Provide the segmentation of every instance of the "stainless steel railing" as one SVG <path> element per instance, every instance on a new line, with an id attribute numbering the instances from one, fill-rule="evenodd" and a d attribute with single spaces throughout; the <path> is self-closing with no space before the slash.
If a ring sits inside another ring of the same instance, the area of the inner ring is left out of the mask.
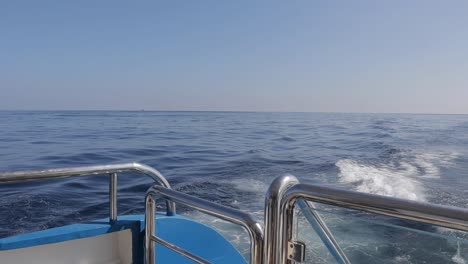
<path id="1" fill-rule="evenodd" d="M 395 198 L 356 192 L 326 187 L 303 184 L 298 183 L 297 179 L 291 176 L 284 176 L 276 179 L 270 187 L 266 200 L 265 219 L 265 234 L 264 257 L 265 263 L 292 263 L 293 261 L 287 253 L 288 248 L 286 246 L 291 244 L 293 234 L 294 212 L 294 208 L 299 199 L 303 199 L 308 201 L 328 204 L 336 206 L 368 212 L 421 222 L 463 231 L 468 231 L 468 209 L 458 208 L 431 204 L 405 200 Z M 341 254 L 338 252 L 331 252 L 337 254 Z"/>
<path id="2" fill-rule="evenodd" d="M 295 254 L 294 250 L 298 244 L 293 241 L 294 208 L 297 204 L 303 210 L 319 236 L 336 259 L 342 263 L 350 263 L 346 257 L 323 220 L 318 214 L 312 212 L 314 208 L 309 202 L 330 204 L 331 205 L 426 223 L 468 232 L 468 209 L 436 205 L 338 189 L 313 185 L 301 184 L 294 176 L 285 176 L 275 179 L 271 185 L 266 196 L 265 205 L 264 234 L 261 224 L 247 213 L 172 190 L 170 185 L 164 177 L 156 170 L 148 166 L 136 163 L 80 167 L 57 169 L 5 172 L 0 173 L 0 183 L 16 182 L 21 181 L 109 174 L 109 197 L 110 209 L 109 216 L 111 223 L 117 219 L 117 181 L 118 173 L 133 171 L 147 175 L 161 186 L 156 185 L 150 188 L 145 198 L 145 216 L 146 224 L 145 257 L 146 263 L 154 263 L 155 257 L 155 243 L 159 243 L 199 263 L 208 263 L 206 260 L 155 236 L 155 220 L 156 215 L 155 198 L 159 197 L 165 199 L 167 204 L 166 215 L 173 215 L 176 211 L 176 203 L 180 203 L 198 210 L 244 227 L 249 234 L 251 242 L 251 250 L 250 263 L 263 263 L 274 264 L 295 262 L 295 258 L 289 257 Z"/>
<path id="3" fill-rule="evenodd" d="M 148 176 L 160 185 L 170 189 L 171 187 L 169 183 L 161 173 L 155 169 L 146 165 L 134 162 L 130 163 L 107 165 L 87 166 L 67 168 L 54 169 L 4 172 L 0 172 L 0 183 L 19 182 L 19 181 L 36 180 L 58 178 L 63 178 L 94 175 L 100 175 L 109 174 L 109 218 L 111 223 L 117 219 L 117 181 L 118 173 L 134 171 Z M 167 201 L 167 214 L 171 215 L 175 214 L 176 208 L 175 203 Z"/>
<path id="4" fill-rule="evenodd" d="M 289 255 L 285 258 L 291 260 L 295 257 L 285 253 L 288 249 L 288 245 L 294 250 L 294 245 L 290 239 L 283 244 L 280 230 L 287 229 L 292 233 L 293 224 L 287 226 L 277 217 L 284 214 L 281 208 L 281 202 L 288 189 L 297 184 L 299 184 L 299 180 L 295 177 L 291 175 L 284 175 L 286 176 L 276 178 L 272 183 L 268 189 L 265 201 L 265 230 L 264 257 L 265 263 L 277 263 L 281 259 L 283 255 Z M 305 202 L 299 204 L 306 217 L 323 242 L 339 264 L 348 264 L 350 262 L 339 245 L 323 219 L 316 213 L 310 210 L 310 205 Z"/>
<path id="5" fill-rule="evenodd" d="M 250 250 L 250 263 L 262 263 L 263 240 L 264 242 L 262 225 L 249 214 L 236 209 L 224 206 L 192 196 L 170 189 L 160 186 L 153 186 L 148 191 L 146 196 L 145 215 L 146 222 L 145 235 L 145 263 L 154 263 L 155 259 L 155 243 L 159 243 L 185 256 L 198 263 L 210 263 L 198 256 L 184 250 L 156 236 L 156 231 L 155 218 L 156 214 L 155 203 L 155 198 L 162 198 L 177 203 L 185 205 L 205 213 L 219 218 L 235 224 L 241 225 L 249 234 L 251 243 Z"/>

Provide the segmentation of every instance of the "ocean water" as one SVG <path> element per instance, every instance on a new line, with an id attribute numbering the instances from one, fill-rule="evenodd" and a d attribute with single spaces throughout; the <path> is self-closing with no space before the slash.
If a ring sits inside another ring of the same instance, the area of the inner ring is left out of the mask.
<path id="1" fill-rule="evenodd" d="M 264 195 L 271 181 L 280 175 L 291 174 L 306 182 L 407 199 L 468 208 L 468 115 L 358 114 L 324 113 L 245 113 L 223 112 L 135 112 L 109 111 L 0 111 L 0 171 L 102 164 L 136 161 L 155 167 L 166 176 L 175 189 L 229 206 L 245 210 L 262 219 Z M 468 249 L 466 234 L 428 226 L 342 211 L 338 209 L 318 207 L 354 263 L 468 263 Z M 0 238 L 6 236 L 104 217 L 108 214 L 107 177 L 84 177 L 0 185 Z M 143 194 L 152 183 L 149 179 L 133 174 L 123 174 L 119 179 L 119 214 L 143 213 Z M 302 239 L 310 243 L 308 257 L 323 263 L 333 261 L 310 229 Z M 245 253 L 247 239 L 236 231 L 196 212 L 186 211 L 192 216 L 217 225 Z M 299 219 L 298 229 L 308 230 L 307 223 Z M 417 232 L 404 229 L 407 227 L 418 228 Z"/>

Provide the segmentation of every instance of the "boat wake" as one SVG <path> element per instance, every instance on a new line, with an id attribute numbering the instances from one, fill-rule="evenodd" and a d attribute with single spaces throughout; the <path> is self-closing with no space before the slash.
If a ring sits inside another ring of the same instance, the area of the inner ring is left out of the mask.
<path id="1" fill-rule="evenodd" d="M 424 202 L 437 197 L 429 197 L 431 193 L 428 189 L 429 188 L 425 181 L 436 179 L 440 179 L 443 169 L 453 167 L 458 154 L 454 152 L 402 151 L 394 151 L 385 159 L 377 162 L 373 161 L 369 161 L 346 159 L 341 159 L 335 164 L 339 171 L 338 176 L 338 181 L 342 183 L 354 185 L 356 191 L 416 201 Z M 460 249 L 460 244 L 457 244 L 457 249 L 451 259 L 454 263 L 465 264 L 466 262 Z M 413 263 L 408 254 L 403 256 L 398 256 L 394 261 L 400 263 Z M 435 232 L 446 235 L 448 231 L 443 228 L 436 228 Z M 371 235 L 372 239 L 378 240 L 377 236 Z"/>
<path id="2" fill-rule="evenodd" d="M 466 264 L 466 262 L 461 255 L 460 244 L 460 242 L 458 242 L 457 245 L 457 250 L 456 254 L 452 257 L 452 261 L 457 264 Z"/>
<path id="3" fill-rule="evenodd" d="M 425 189 L 425 185 L 420 181 L 423 179 L 435 179 L 440 178 L 442 168 L 446 168 L 454 165 L 453 161 L 458 155 L 453 152 L 428 152 L 406 151 L 399 151 L 391 155 L 389 159 L 384 162 L 374 162 L 346 159 L 339 160 L 335 165 L 339 168 L 338 181 L 340 182 L 354 185 L 357 191 L 417 201 L 427 201 L 427 194 Z"/>

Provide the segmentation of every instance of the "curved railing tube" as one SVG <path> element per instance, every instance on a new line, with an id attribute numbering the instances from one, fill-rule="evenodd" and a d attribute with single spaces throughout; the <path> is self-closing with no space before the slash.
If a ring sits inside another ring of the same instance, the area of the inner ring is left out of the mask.
<path id="1" fill-rule="evenodd" d="M 31 180 L 38 180 L 58 178 L 63 178 L 84 176 L 109 174 L 110 176 L 109 184 L 110 208 L 110 221 L 114 220 L 117 215 L 117 173 L 135 171 L 147 175 L 160 185 L 167 188 L 171 188 L 170 184 L 160 172 L 149 166 L 135 162 L 130 163 L 105 165 L 88 166 L 65 168 L 53 169 L 7 172 L 0 172 L 0 183 L 7 183 Z M 167 215 L 174 215 L 176 211 L 175 203 L 167 201 Z"/>
<path id="2" fill-rule="evenodd" d="M 240 225 L 246 229 L 250 237 L 251 245 L 250 263 L 262 263 L 263 237 L 264 239 L 262 225 L 249 214 L 239 210 L 221 205 L 192 196 L 170 189 L 159 186 L 153 186 L 148 190 L 146 198 L 146 242 L 145 246 L 146 250 L 146 263 L 154 263 L 155 258 L 153 242 L 157 242 L 155 238 L 155 228 L 156 228 L 154 219 L 155 215 L 154 197 L 161 198 L 185 205 L 205 213 L 214 216 L 232 223 Z"/>
<path id="3" fill-rule="evenodd" d="M 276 260 L 280 259 L 282 252 L 279 248 L 281 248 L 280 242 L 282 241 L 281 238 L 282 222 L 278 220 L 282 214 L 280 207 L 281 198 L 288 189 L 299 182 L 297 178 L 291 175 L 285 175 L 277 178 L 272 182 L 267 192 L 265 200 L 264 225 L 264 231 L 265 229 L 263 255 L 264 263 L 276 263 Z"/>
<path id="4" fill-rule="evenodd" d="M 302 210 L 313 210 L 309 203 L 300 200 L 306 200 L 310 202 L 321 203 L 368 212 L 440 226 L 463 231 L 468 231 L 468 209 L 451 207 L 394 198 L 327 187 L 304 184 L 300 184 L 294 176 L 283 176 L 274 180 L 267 194 L 265 213 L 265 230 L 264 257 L 265 263 L 291 263 L 286 254 L 288 242 L 292 241 L 294 221 L 294 208 L 296 204 L 300 205 Z M 349 261 L 341 250 L 322 219 L 310 213 L 309 218 L 315 221 L 315 226 L 322 240 L 326 238 L 326 245 L 339 262 L 348 263 Z"/>
<path id="5" fill-rule="evenodd" d="M 287 248 L 288 242 L 292 240 L 293 224 L 288 224 L 280 219 L 293 216 L 293 210 L 286 212 L 281 208 L 281 204 L 285 195 L 289 189 L 298 184 L 299 184 L 299 180 L 295 177 L 291 175 L 286 175 L 277 178 L 273 181 L 268 190 L 265 201 L 265 234 L 264 251 L 263 251 L 265 263 L 286 263 L 287 259 L 285 249 Z M 313 214 L 312 216 L 315 220 L 317 232 L 324 243 L 339 263 L 349 263 L 349 261 L 339 246 L 333 235 L 324 222 L 318 214 Z M 288 230 L 285 232 L 291 236 L 285 238 L 282 230 Z M 308 212 L 304 211 L 306 216 Z"/>
<path id="6" fill-rule="evenodd" d="M 282 206 L 284 210 L 293 207 L 297 199 L 302 198 L 310 201 L 328 204 L 336 206 L 390 216 L 402 219 L 412 220 L 423 223 L 431 224 L 463 231 L 468 231 L 468 209 L 445 206 L 407 200 L 390 197 L 358 192 L 350 191 L 327 187 L 304 184 L 297 184 L 289 189 L 284 194 L 282 198 Z"/>

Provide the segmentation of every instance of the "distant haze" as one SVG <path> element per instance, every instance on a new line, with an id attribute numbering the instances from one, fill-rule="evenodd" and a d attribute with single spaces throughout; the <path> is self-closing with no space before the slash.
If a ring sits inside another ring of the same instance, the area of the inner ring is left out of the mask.
<path id="1" fill-rule="evenodd" d="M 370 1 L 150 1 L 146 2 L 94 1 L 6 1 L 0 2 L 0 109 L 67 110 L 180 110 L 345 112 L 468 113 L 468 1 Z"/>

